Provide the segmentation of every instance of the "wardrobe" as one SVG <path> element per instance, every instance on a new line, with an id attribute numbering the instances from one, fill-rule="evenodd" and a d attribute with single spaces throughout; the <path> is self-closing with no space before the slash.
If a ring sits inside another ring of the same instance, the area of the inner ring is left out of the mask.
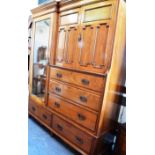
<path id="1" fill-rule="evenodd" d="M 123 0 L 63 0 L 60 2 L 51 2 L 41 5 L 36 8 L 32 9 L 33 26 L 32 43 L 32 49 L 30 59 L 29 99 L 29 115 L 39 122 L 53 133 L 59 137 L 66 143 L 82 154 L 93 155 L 98 155 L 104 152 L 103 136 L 107 133 L 114 130 L 119 108 L 116 103 L 118 99 L 118 91 L 125 82 L 126 73 L 125 60 L 126 34 L 125 29 L 126 28 L 125 23 L 126 18 L 125 13 L 126 5 Z"/>

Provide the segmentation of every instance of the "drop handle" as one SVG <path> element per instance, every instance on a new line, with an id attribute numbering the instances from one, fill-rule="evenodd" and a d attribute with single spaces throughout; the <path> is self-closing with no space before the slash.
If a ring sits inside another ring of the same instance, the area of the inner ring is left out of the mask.
<path id="1" fill-rule="evenodd" d="M 78 38 L 78 45 L 81 50 L 83 48 L 83 39 L 82 39 L 82 34 L 80 33 Z M 80 50 L 80 51 L 82 51 Z M 81 52 L 80 53 L 81 53 Z"/>
<path id="2" fill-rule="evenodd" d="M 60 73 L 56 73 L 56 77 L 58 78 L 62 78 L 62 74 Z"/>
<path id="3" fill-rule="evenodd" d="M 83 115 L 79 113 L 77 115 L 79 119 L 79 120 L 83 121 L 86 120 L 86 117 Z"/>
<path id="4" fill-rule="evenodd" d="M 63 131 L 63 127 L 61 125 L 57 124 L 57 128 L 61 131 Z"/>
<path id="5" fill-rule="evenodd" d="M 81 32 L 78 37 L 78 41 L 79 43 L 82 39 L 82 37 Z"/>
<path id="6" fill-rule="evenodd" d="M 61 88 L 57 87 L 55 87 L 55 91 L 59 93 L 60 91 L 61 93 Z"/>
<path id="7" fill-rule="evenodd" d="M 81 80 L 82 84 L 87 85 L 89 85 L 89 80 L 85 79 L 83 79 Z"/>
<path id="8" fill-rule="evenodd" d="M 44 114 L 41 116 L 45 119 L 47 119 L 47 116 Z"/>
<path id="9" fill-rule="evenodd" d="M 80 137 L 76 136 L 75 137 L 76 141 L 80 144 L 83 144 L 84 143 L 82 139 Z"/>
<path id="10" fill-rule="evenodd" d="M 61 105 L 57 102 L 54 103 L 55 107 L 59 108 L 60 106 Z"/>
<path id="11" fill-rule="evenodd" d="M 83 96 L 78 97 L 80 98 L 80 101 L 85 102 L 87 102 L 87 97 Z"/>

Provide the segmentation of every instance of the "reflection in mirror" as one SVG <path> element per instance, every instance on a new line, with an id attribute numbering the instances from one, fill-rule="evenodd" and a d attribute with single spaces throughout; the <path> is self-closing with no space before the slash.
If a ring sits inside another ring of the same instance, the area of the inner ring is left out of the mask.
<path id="1" fill-rule="evenodd" d="M 33 64 L 33 74 L 32 89 L 32 93 L 43 100 L 44 100 L 45 89 L 46 77 L 46 68 L 48 61 L 48 45 L 50 25 L 50 19 L 44 19 L 46 20 L 42 20 L 35 23 L 35 34 L 34 47 Z"/>

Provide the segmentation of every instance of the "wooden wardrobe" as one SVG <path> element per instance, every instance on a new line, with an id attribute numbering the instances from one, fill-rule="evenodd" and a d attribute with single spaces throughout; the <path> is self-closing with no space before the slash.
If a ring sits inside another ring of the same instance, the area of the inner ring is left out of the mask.
<path id="1" fill-rule="evenodd" d="M 118 94 L 116 93 L 125 82 L 125 49 L 126 45 L 125 20 L 125 11 L 126 3 L 122 0 L 63 0 L 60 2 L 52 2 L 41 5 L 32 10 L 33 24 L 33 30 L 31 60 L 30 67 L 29 98 L 29 114 L 69 145 L 82 154 L 96 155 L 101 154 L 104 150 L 103 135 L 114 129 L 116 120 L 118 115 L 118 108 L 116 104 Z"/>

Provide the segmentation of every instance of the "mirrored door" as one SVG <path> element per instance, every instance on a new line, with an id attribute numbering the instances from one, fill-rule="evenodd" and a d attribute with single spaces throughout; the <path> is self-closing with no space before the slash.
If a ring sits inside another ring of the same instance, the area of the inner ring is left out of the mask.
<path id="1" fill-rule="evenodd" d="M 37 96 L 38 97 L 42 100 L 44 100 L 45 89 L 46 77 L 46 72 L 48 61 L 48 46 L 49 42 L 50 24 L 50 18 L 48 18 L 43 20 L 35 22 L 35 32 L 34 41 L 33 58 L 33 69 L 32 86 L 32 94 Z"/>

